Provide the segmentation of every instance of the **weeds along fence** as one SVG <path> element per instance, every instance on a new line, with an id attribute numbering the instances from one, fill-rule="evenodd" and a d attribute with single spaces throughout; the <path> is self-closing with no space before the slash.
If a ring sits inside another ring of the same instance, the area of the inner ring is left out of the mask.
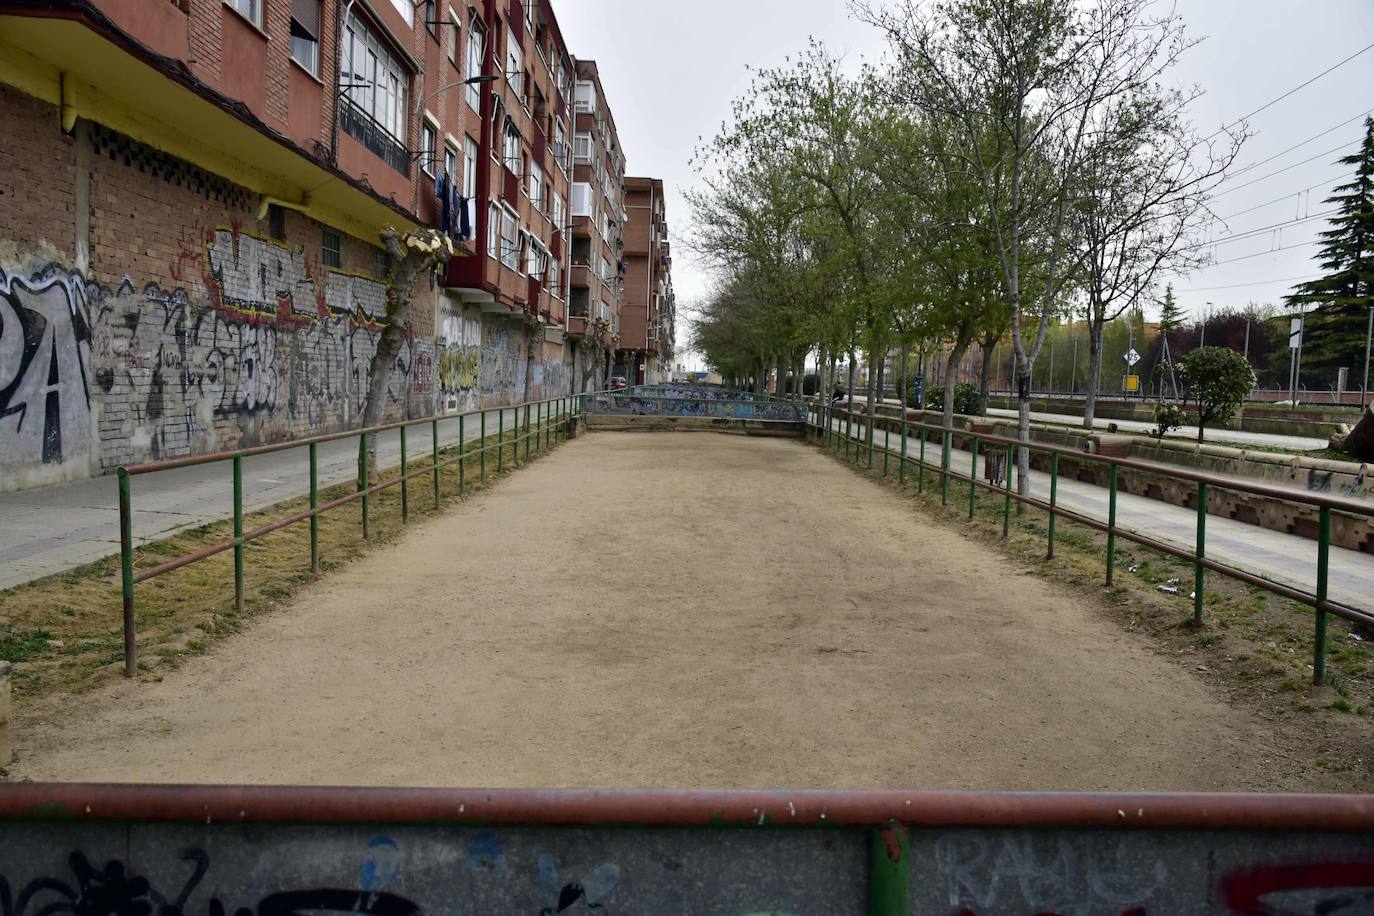
<path id="1" fill-rule="evenodd" d="M 488 479 L 490 470 L 504 472 L 508 449 L 515 468 L 532 456 L 565 440 L 585 407 L 585 396 L 572 396 L 451 415 L 438 415 L 276 444 L 117 468 L 119 500 L 125 676 L 133 677 L 137 669 L 135 585 L 230 550 L 234 553 L 235 611 L 243 611 L 245 596 L 244 546 L 283 528 L 308 521 L 310 528 L 310 570 L 320 573 L 319 518 L 323 513 L 361 502 L 361 538 L 368 540 L 372 496 L 399 486 L 402 523 L 409 522 L 410 480 L 430 476 L 435 507 L 441 505 L 442 470 L 456 463 L 459 469 L 458 494 L 463 495 L 467 486 L 465 468 L 475 458 L 482 482 Z M 141 570 L 134 566 L 132 479 L 179 469 L 227 462 L 231 464 L 233 537 Z M 298 449 L 308 451 L 309 481 L 309 508 L 245 532 L 243 462 L 248 458 Z M 324 503 L 320 502 L 319 445 L 356 438 L 358 442 L 357 491 Z M 399 470 L 395 477 L 375 482 L 372 449 L 378 435 L 397 430 L 400 444 Z M 407 431 L 428 426 L 428 458 L 411 464 Z M 439 425 L 458 421 L 457 445 L 442 447 Z M 495 441 L 491 443 L 489 415 L 495 414 Z M 469 447 L 468 433 L 476 431 L 480 445 Z M 508 430 L 505 417 L 513 412 L 513 422 Z"/>
<path id="2" fill-rule="evenodd" d="M 968 484 L 968 515 L 974 517 L 979 488 L 1003 499 L 1002 537 L 1009 537 L 1013 501 L 1049 512 L 1046 559 L 1054 558 L 1057 520 L 1061 518 L 1107 534 L 1105 584 L 1113 586 L 1118 537 L 1191 564 L 1194 570 L 1193 626 L 1203 626 L 1206 574 L 1209 570 L 1314 608 L 1313 684 L 1322 685 L 1325 680 L 1328 614 L 1365 626 L 1374 626 L 1374 612 L 1329 600 L 1332 511 L 1374 517 L 1374 507 L 1353 501 L 1132 459 L 1104 456 L 1046 443 L 1030 443 L 986 433 L 961 433 L 969 441 L 971 460 L 968 474 L 952 467 L 953 430 L 937 425 L 882 417 L 872 424 L 863 413 L 817 403 L 808 405 L 807 425 L 818 430 L 822 446 L 840 450 L 857 462 L 865 455 L 871 468 L 875 455 L 881 455 L 884 476 L 895 462 L 899 482 L 905 484 L 910 469 L 916 474 L 918 491 L 925 491 L 927 469 L 938 472 L 941 502 L 949 505 L 951 480 Z M 1209 492 L 1214 489 L 1232 491 L 1316 507 L 1319 518 L 1314 592 L 1268 579 L 1208 557 L 1206 547 Z M 1196 484 L 1196 523 L 1191 547 L 1171 543 L 1117 525 L 1118 475 L 1122 468 L 1169 476 Z M 1075 462 L 1105 466 L 1108 471 L 1108 504 L 1106 520 L 1058 506 L 1060 456 L 1068 455 Z M 1020 494 L 1014 485 L 1017 449 L 1048 455 L 1049 499 Z M 978 469 L 980 449 L 988 449 L 1003 472 L 990 480 L 980 479 Z M 884 443 L 891 442 L 888 433 L 900 431 L 900 450 L 874 444 L 874 427 L 885 424 Z M 940 450 L 938 461 L 927 462 L 927 443 L 933 441 Z M 915 457 L 910 454 L 909 439 L 917 440 Z"/>

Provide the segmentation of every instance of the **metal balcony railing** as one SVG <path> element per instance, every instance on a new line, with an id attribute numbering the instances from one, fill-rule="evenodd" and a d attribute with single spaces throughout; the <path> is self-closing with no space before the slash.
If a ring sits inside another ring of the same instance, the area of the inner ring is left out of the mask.
<path id="1" fill-rule="evenodd" d="M 340 100 L 340 122 L 343 130 L 400 173 L 409 177 L 412 158 L 410 150 L 393 135 L 360 108 L 343 96 Z"/>

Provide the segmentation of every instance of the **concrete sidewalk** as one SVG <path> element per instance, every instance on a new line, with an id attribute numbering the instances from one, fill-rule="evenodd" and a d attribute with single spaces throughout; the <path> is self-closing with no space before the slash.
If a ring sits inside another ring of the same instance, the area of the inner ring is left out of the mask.
<path id="1" fill-rule="evenodd" d="M 1296 451 L 1312 451 L 1327 448 L 1327 441 L 1317 438 L 1221 429 L 1213 429 L 1206 432 L 1204 441 L 1209 444 L 1245 447 L 1258 445 Z M 1094 418 L 1094 430 L 1106 430 L 1112 423 L 1123 432 L 1151 432 L 1157 429 L 1155 424 L 1143 421 Z M 1031 421 L 1082 429 L 1082 419 L 1071 414 L 1031 411 Z M 1166 435 L 1166 439 L 1196 443 L 1198 431 L 1196 426 L 1184 426 Z M 1016 418 L 1017 410 L 988 408 L 989 416 L 1000 418 Z"/>
<path id="2" fill-rule="evenodd" d="M 0 494 L 0 590 L 15 586 L 119 553 L 118 500 L 116 478 L 107 476 L 53 486 Z M 186 528 L 193 528 L 232 516 L 232 463 L 225 461 L 132 478 L 133 534 L 138 544 L 164 538 Z M 249 458 L 244 461 L 245 511 L 254 511 L 309 494 L 308 450 L 303 447 Z M 358 439 L 349 437 L 318 446 L 318 475 L 321 488 L 353 480 L 357 471 Z M 408 451 L 413 467 L 427 460 L 432 446 L 429 427 L 423 422 L 408 431 Z M 394 468 L 400 461 L 399 431 L 392 431 L 378 436 L 377 451 L 380 468 Z M 515 421 L 515 408 L 485 410 L 488 435 L 495 436 L 501 414 L 508 433 Z M 456 416 L 439 421 L 440 446 L 457 445 L 460 423 Z M 464 420 L 464 438 L 471 443 L 480 440 L 480 417 L 474 413 Z"/>
<path id="3" fill-rule="evenodd" d="M 1206 545 L 1208 557 L 1280 583 L 1315 593 L 1317 541 L 1210 514 L 1207 520 Z M 1196 527 L 1195 511 L 1124 492 L 1118 492 L 1117 526 L 1192 552 Z M 1332 546 L 1330 555 L 1329 592 L 1331 600 L 1366 611 L 1374 611 L 1374 559 L 1366 553 Z M 1106 488 L 1060 476 L 1056 502 L 1065 509 L 1106 522 L 1110 495 Z M 927 443 L 926 487 L 939 487 L 940 446 L 935 442 Z M 1049 474 L 1033 470 L 1029 474 L 1031 495 L 1047 502 L 1049 494 Z M 967 475 L 972 457 L 967 450 L 952 449 L 950 469 Z M 901 435 L 879 430 L 874 443 L 881 448 L 885 437 L 892 452 L 900 452 Z M 967 500 L 967 487 L 958 480 L 953 485 L 951 500 Z M 919 455 L 919 441 L 908 439 L 907 455 Z M 1191 592 L 1191 578 L 1181 584 L 1181 601 Z M 995 495 L 980 490 L 979 499 L 997 499 Z M 856 418 L 854 429 L 857 436 L 860 426 Z M 908 475 L 916 470 L 908 466 Z M 982 473 L 981 455 L 978 470 Z"/>

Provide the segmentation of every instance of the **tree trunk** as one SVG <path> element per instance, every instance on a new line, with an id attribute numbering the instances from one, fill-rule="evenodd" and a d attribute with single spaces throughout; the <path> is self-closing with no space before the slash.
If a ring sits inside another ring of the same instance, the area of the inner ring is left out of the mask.
<path id="1" fill-rule="evenodd" d="M 1374 401 L 1371 401 L 1365 408 L 1359 421 L 1338 441 L 1336 436 L 1332 437 L 1331 443 L 1332 447 L 1349 454 L 1362 463 L 1374 461 Z"/>
<path id="2" fill-rule="evenodd" d="M 1104 319 L 1101 315 L 1093 314 L 1090 319 L 1090 362 L 1085 390 L 1085 400 L 1083 418 L 1083 427 L 1089 430 L 1093 428 L 1096 401 L 1100 390 L 1100 377 L 1102 361 Z"/>
<path id="3" fill-rule="evenodd" d="M 865 409 L 864 413 L 866 426 L 863 431 L 864 439 L 867 445 L 867 459 L 869 467 L 872 467 L 873 457 L 874 430 L 876 415 L 876 395 L 877 373 L 874 367 L 874 362 L 879 351 L 879 342 L 875 339 L 870 345 L 868 355 L 868 369 L 866 386 Z"/>
<path id="4" fill-rule="evenodd" d="M 957 366 L 967 351 L 969 344 L 967 339 L 957 339 L 945 364 L 943 383 L 943 416 L 942 423 L 945 429 L 953 429 L 954 403 L 954 393 L 957 381 Z"/>
<path id="5" fill-rule="evenodd" d="M 986 417 L 990 398 L 990 385 L 993 351 L 996 345 L 996 338 L 985 337 L 980 345 L 981 353 L 979 407 L 979 416 Z"/>
<path id="6" fill-rule="evenodd" d="M 901 448 L 905 448 L 907 439 L 908 413 L 906 390 L 907 382 L 909 347 L 904 339 L 901 344 L 900 363 L 900 373 L 899 382 L 901 386 L 898 396 L 901 405 L 900 409 L 901 425 Z M 903 451 L 902 458 L 906 455 Z"/>
<path id="7" fill-rule="evenodd" d="M 780 349 L 776 354 L 776 369 L 777 375 L 775 385 L 775 396 L 779 399 L 785 399 L 786 395 L 786 367 L 787 363 L 785 351 Z"/>

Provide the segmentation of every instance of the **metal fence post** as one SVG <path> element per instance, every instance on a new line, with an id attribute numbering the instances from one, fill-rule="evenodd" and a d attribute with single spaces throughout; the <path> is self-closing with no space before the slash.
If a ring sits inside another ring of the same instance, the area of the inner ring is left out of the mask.
<path id="1" fill-rule="evenodd" d="M 524 462 L 528 463 L 530 456 L 531 422 L 531 405 L 526 404 L 524 411 L 525 416 L 524 421 L 524 434 L 523 438 L 524 454 Z M 520 461 L 517 460 L 517 466 Z"/>
<path id="2" fill-rule="evenodd" d="M 235 454 L 232 460 L 233 480 L 233 523 L 234 545 L 235 609 L 239 612 L 244 611 L 244 567 L 242 457 L 240 454 Z"/>
<path id="3" fill-rule="evenodd" d="M 1325 675 L 1327 644 L 1327 613 L 1322 606 L 1327 600 L 1329 581 L 1329 560 L 1331 533 L 1331 509 L 1325 505 L 1320 508 L 1317 569 L 1313 679 L 1314 685 L 1320 686 L 1325 683 Z"/>
<path id="4" fill-rule="evenodd" d="M 311 560 L 311 573 L 318 575 L 320 571 L 319 548 L 318 472 L 318 464 L 317 443 L 311 442 L 309 446 L 310 484 L 310 506 L 311 510 L 310 525 Z"/>
<path id="5" fill-rule="evenodd" d="M 1109 473 L 1109 503 L 1107 541 L 1106 585 L 1110 587 L 1114 581 L 1116 530 L 1117 500 L 1119 468 L 1117 462 L 1111 462 Z"/>
<path id="6" fill-rule="evenodd" d="M 971 456 L 971 467 L 969 483 L 969 518 L 973 520 L 975 513 L 976 490 L 977 470 L 977 464 L 980 441 L 975 435 L 972 441 Z"/>
<path id="7" fill-rule="evenodd" d="M 1056 451 L 1051 452 L 1049 513 L 1047 547 L 1047 559 L 1053 559 L 1054 555 L 1057 514 L 1056 510 L 1057 504 L 1057 490 L 1059 463 L 1060 454 Z"/>
<path id="8" fill-rule="evenodd" d="M 941 497 L 942 505 L 947 505 L 949 500 L 949 475 L 952 446 L 952 430 L 945 429 L 942 438 L 941 483 Z"/>
<path id="9" fill-rule="evenodd" d="M 903 417 L 901 429 L 900 443 L 899 472 L 899 485 L 904 485 L 905 475 L 905 461 L 907 453 L 908 431 L 908 422 L 905 411 L 905 407 L 903 407 Z"/>
<path id="10" fill-rule="evenodd" d="M 403 524 L 408 523 L 408 463 L 406 425 L 401 425 L 400 430 L 401 472 L 401 511 Z"/>
<path id="11" fill-rule="evenodd" d="M 920 429 L 919 459 L 918 470 L 918 493 L 924 493 L 924 481 L 926 466 L 926 457 L 925 459 L 928 430 L 923 424 Z"/>
<path id="12" fill-rule="evenodd" d="M 1199 481 L 1197 495 L 1197 515 L 1195 545 L 1194 607 L 1193 626 L 1200 628 L 1203 622 L 1204 602 L 1205 568 L 1202 563 L 1205 556 L 1205 537 L 1208 502 L 1208 484 L 1204 481 Z"/>
<path id="13" fill-rule="evenodd" d="M 441 502 L 441 477 L 438 420 L 432 419 L 432 454 L 435 509 L 439 509 Z"/>
<path id="14" fill-rule="evenodd" d="M 362 525 L 363 539 L 368 540 L 370 535 L 369 526 L 370 492 L 370 471 L 368 449 L 369 435 L 366 431 L 360 435 L 360 476 L 359 485 L 363 495 L 361 501 Z"/>
<path id="15" fill-rule="evenodd" d="M 869 876 L 867 913 L 871 916 L 905 916 L 909 913 L 910 831 L 904 824 L 892 823 L 888 827 L 869 830 Z"/>
<path id="16" fill-rule="evenodd" d="M 502 473 L 504 465 L 504 408 L 498 408 L 498 441 L 497 474 Z"/>
<path id="17" fill-rule="evenodd" d="M 1004 539 L 1009 538 L 1012 503 L 1013 477 L 1013 472 L 1015 460 L 1015 445 L 1010 443 L 1007 447 L 1004 506 L 1003 530 L 1002 535 Z"/>
<path id="18" fill-rule="evenodd" d="M 136 632 L 134 596 L 134 580 L 130 480 L 127 470 L 120 466 L 117 470 L 119 502 L 121 555 L 121 572 L 125 665 L 125 677 L 135 677 L 137 661 Z"/>
<path id="19" fill-rule="evenodd" d="M 479 458 L 481 478 L 484 484 L 487 478 L 486 463 L 486 449 L 487 445 L 486 441 L 486 411 L 482 410 L 480 414 L 480 441 Z"/>
<path id="20" fill-rule="evenodd" d="M 466 461 L 465 450 L 465 415 L 459 415 L 459 440 L 458 451 L 459 494 L 461 498 L 465 493 L 465 465 Z"/>
<path id="21" fill-rule="evenodd" d="M 884 427 L 883 448 L 884 455 L 883 458 L 883 477 L 888 476 L 889 471 L 890 449 L 890 439 L 889 430 L 887 426 Z"/>

